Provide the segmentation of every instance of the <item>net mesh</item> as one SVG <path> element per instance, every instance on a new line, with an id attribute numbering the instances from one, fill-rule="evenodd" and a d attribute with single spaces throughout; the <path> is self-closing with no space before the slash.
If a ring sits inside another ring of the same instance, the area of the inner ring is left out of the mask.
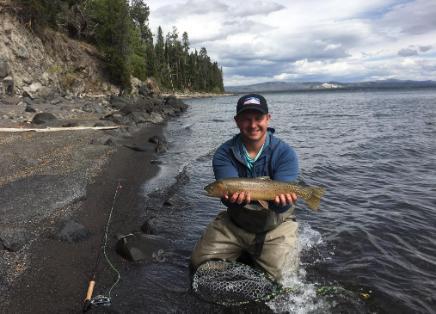
<path id="1" fill-rule="evenodd" d="M 194 274 L 192 284 L 193 289 L 200 297 L 206 301 L 224 305 L 239 305 L 253 302 L 257 302 L 270 300 L 279 294 L 282 290 L 280 285 L 272 281 L 262 272 L 242 263 L 221 261 L 208 261 L 200 266 Z"/>

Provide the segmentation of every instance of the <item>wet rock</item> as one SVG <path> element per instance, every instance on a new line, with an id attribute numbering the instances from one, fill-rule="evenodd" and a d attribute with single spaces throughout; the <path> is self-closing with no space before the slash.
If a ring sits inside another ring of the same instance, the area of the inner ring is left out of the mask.
<path id="1" fill-rule="evenodd" d="M 55 239 L 66 242 L 78 242 L 86 239 L 89 238 L 90 234 L 89 230 L 86 227 L 74 220 L 68 220 L 64 222 L 63 222 L 58 231 L 53 236 Z"/>
<path id="2" fill-rule="evenodd" d="M 158 233 L 158 229 L 156 224 L 155 217 L 150 217 L 145 221 L 141 227 L 141 231 L 146 234 L 156 234 Z"/>
<path id="3" fill-rule="evenodd" d="M 26 229 L 17 227 L 18 228 L 3 226 L 1 226 L 0 231 L 0 242 L 4 249 L 14 252 L 19 251 L 23 246 L 29 242 L 30 238 L 30 234 Z"/>
<path id="4" fill-rule="evenodd" d="M 165 137 L 161 136 L 158 136 L 156 135 L 151 137 L 147 140 L 151 143 L 157 144 L 161 142 L 165 142 L 166 144 L 166 140 Z"/>
<path id="5" fill-rule="evenodd" d="M 168 145 L 166 139 L 162 136 L 155 136 L 157 135 L 150 137 L 148 141 L 151 143 L 152 143 L 156 144 L 155 148 L 155 152 L 158 153 L 163 153 L 167 151 L 168 149 Z"/>
<path id="6" fill-rule="evenodd" d="M 116 252 L 124 258 L 128 260 L 133 262 L 146 261 L 151 262 L 156 261 L 156 256 L 162 256 L 164 251 L 170 248 L 170 242 L 165 238 L 160 236 L 147 234 L 137 233 L 131 233 L 120 238 L 116 245 Z"/>
<path id="7" fill-rule="evenodd" d="M 51 121 L 56 120 L 56 118 L 53 114 L 45 112 L 41 113 L 39 113 L 34 116 L 32 120 L 32 123 L 37 124 L 43 124 Z"/>
<path id="8" fill-rule="evenodd" d="M 164 206 L 168 206 L 170 207 L 174 206 L 175 203 L 174 202 L 172 199 L 169 199 L 165 200 L 163 204 Z"/>
<path id="9" fill-rule="evenodd" d="M 161 165 L 164 163 L 160 160 L 151 160 L 150 163 L 152 164 Z"/>
<path id="10" fill-rule="evenodd" d="M 128 144 L 124 145 L 125 147 L 135 151 L 142 152 L 146 152 L 150 150 L 150 148 L 148 146 L 144 145 L 126 145 Z"/>
<path id="11" fill-rule="evenodd" d="M 163 153 L 167 152 L 168 148 L 167 143 L 160 142 L 156 145 L 155 150 L 155 152 L 158 153 Z"/>
<path id="12" fill-rule="evenodd" d="M 178 99 L 174 96 L 169 96 L 167 97 L 166 97 L 164 105 L 167 107 L 171 106 L 172 107 L 178 111 L 185 111 L 187 108 L 188 107 L 182 100 Z"/>

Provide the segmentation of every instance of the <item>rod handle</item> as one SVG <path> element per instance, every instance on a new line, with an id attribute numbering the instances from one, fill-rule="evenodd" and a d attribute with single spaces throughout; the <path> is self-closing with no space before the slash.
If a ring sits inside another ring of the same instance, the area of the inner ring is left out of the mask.
<path id="1" fill-rule="evenodd" d="M 90 301 L 92 297 L 93 292 L 95 285 L 95 280 L 91 280 L 89 283 L 87 292 L 85 300 L 85 302 L 88 301 Z"/>
<path id="2" fill-rule="evenodd" d="M 95 285 L 95 280 L 91 280 L 89 283 L 87 293 L 84 302 L 82 310 L 83 313 L 87 312 L 91 307 L 91 301 L 93 292 Z"/>

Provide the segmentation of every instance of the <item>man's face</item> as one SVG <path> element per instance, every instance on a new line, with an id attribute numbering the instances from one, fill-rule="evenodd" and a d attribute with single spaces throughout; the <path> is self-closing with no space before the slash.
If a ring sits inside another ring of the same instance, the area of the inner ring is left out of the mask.
<path id="1" fill-rule="evenodd" d="M 264 114 L 258 111 L 254 110 L 248 110 L 241 113 L 235 117 L 235 121 L 244 139 L 250 141 L 256 142 L 265 138 L 270 119 L 271 118 L 270 114 Z"/>

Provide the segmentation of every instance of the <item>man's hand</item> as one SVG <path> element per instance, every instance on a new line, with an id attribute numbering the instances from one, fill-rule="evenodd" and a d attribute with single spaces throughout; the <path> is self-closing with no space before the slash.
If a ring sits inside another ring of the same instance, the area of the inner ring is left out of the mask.
<path id="1" fill-rule="evenodd" d="M 247 204 L 251 202 L 251 194 L 248 192 L 236 192 L 231 195 L 227 194 L 223 197 L 224 199 L 229 201 L 232 203 L 242 204 L 243 203 L 247 203 Z"/>
<path id="2" fill-rule="evenodd" d="M 232 194 L 231 195 L 227 194 L 223 196 L 224 199 L 233 203 L 241 204 L 245 203 L 247 204 L 251 202 L 251 194 L 248 192 L 236 192 Z M 289 193 L 287 194 L 283 194 L 277 195 L 274 201 L 275 204 L 279 206 L 286 206 L 293 205 L 297 200 L 297 195 L 294 193 Z"/>
<path id="3" fill-rule="evenodd" d="M 281 194 L 276 196 L 274 202 L 276 205 L 281 206 L 287 206 L 291 205 L 292 206 L 297 200 L 297 195 L 294 193 L 290 193 L 286 194 Z"/>

